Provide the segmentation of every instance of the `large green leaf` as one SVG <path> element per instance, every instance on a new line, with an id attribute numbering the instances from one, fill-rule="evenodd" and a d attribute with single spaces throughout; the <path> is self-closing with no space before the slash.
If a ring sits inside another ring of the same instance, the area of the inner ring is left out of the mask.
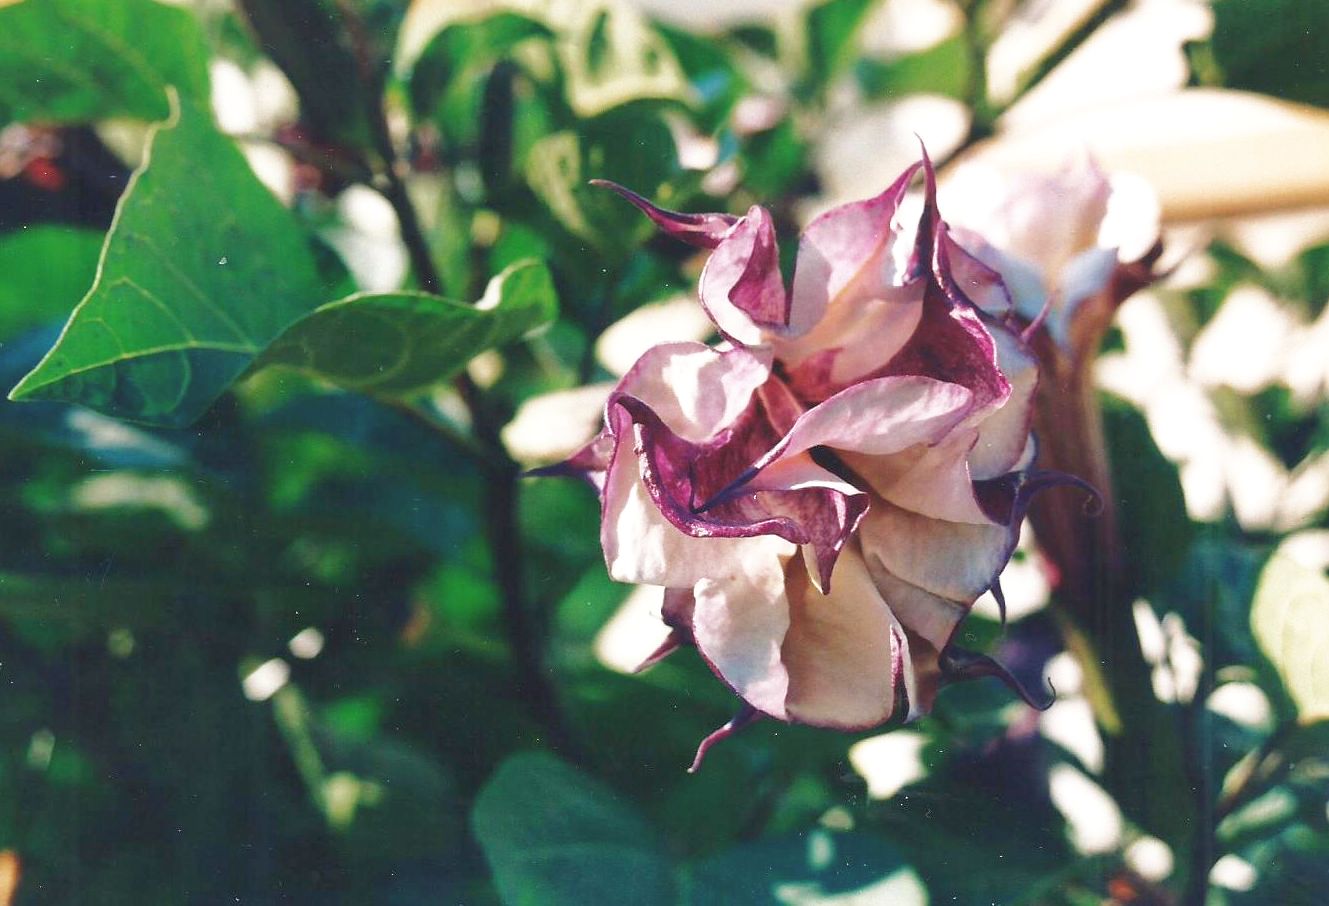
<path id="1" fill-rule="evenodd" d="M 824 85 L 844 69 L 852 59 L 857 49 L 857 37 L 861 26 L 874 5 L 868 0 L 828 0 L 811 8 L 807 15 L 807 49 L 809 74 L 815 85 Z"/>
<path id="2" fill-rule="evenodd" d="M 793 902 L 810 905 L 846 902 L 889 903 L 901 906 L 922 906 L 928 902 L 927 892 L 920 878 L 885 841 L 867 834 L 835 834 L 819 828 L 810 834 L 746 844 L 684 869 L 687 892 L 684 900 L 689 906 L 765 904 L 776 902 Z"/>
<path id="3" fill-rule="evenodd" d="M 157 120 L 170 115 L 165 86 L 174 86 L 182 97 L 202 102 L 208 98 L 207 46 L 192 12 L 149 0 L 24 0 L 8 5 L 0 2 L 0 125 L 10 121 L 79 122 L 118 116 Z"/>
<path id="4" fill-rule="evenodd" d="M 1329 582 L 1322 574 L 1276 552 L 1261 573 L 1251 610 L 1251 626 L 1259 646 L 1277 671 L 1288 693 L 1297 707 L 1299 720 L 1306 723 L 1329 718 Z"/>
<path id="5" fill-rule="evenodd" d="M 97 260 L 103 237 L 95 231 L 48 225 L 37 225 L 0 236 L 0 340 L 6 340 L 25 329 L 58 321 L 70 312 L 93 282 Z"/>
<path id="6" fill-rule="evenodd" d="M 74 312 L 55 346 L 10 394 L 12 399 L 46 399 L 80 403 L 118 417 L 165 425 L 184 425 L 198 417 L 276 336 L 321 301 L 321 288 L 306 236 L 293 216 L 260 184 L 235 146 L 213 129 L 207 114 L 187 104 L 150 139 L 144 166 L 135 173 L 119 205 L 102 256 L 96 282 Z"/>
<path id="7" fill-rule="evenodd" d="M 288 365 L 310 371 L 348 389 L 383 395 L 408 394 L 457 374 L 476 353 L 514 340 L 550 323 L 557 315 L 556 295 L 546 265 L 530 260 L 513 264 L 491 280 L 483 300 L 476 307 L 421 293 L 359 294 L 321 306 L 290 327 L 259 359 L 259 365 Z"/>
<path id="8" fill-rule="evenodd" d="M 503 903 L 581 906 L 604 903 L 631 903 L 637 906 L 674 903 L 671 867 L 649 827 L 607 789 L 549 755 L 530 753 L 515 755 L 502 764 L 479 794 L 472 815 L 473 829 L 490 864 Z"/>

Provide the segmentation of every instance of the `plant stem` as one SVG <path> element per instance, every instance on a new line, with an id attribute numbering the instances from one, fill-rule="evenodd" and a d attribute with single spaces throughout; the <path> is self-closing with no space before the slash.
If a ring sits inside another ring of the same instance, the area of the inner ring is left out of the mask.
<path id="1" fill-rule="evenodd" d="M 524 574 L 525 560 L 518 517 L 520 468 L 505 451 L 500 436 L 502 421 L 464 370 L 454 381 L 454 387 L 470 414 L 474 437 L 483 453 L 480 464 L 484 479 L 485 531 L 504 614 L 504 624 L 514 662 L 518 694 L 536 721 L 544 726 L 550 746 L 565 756 L 577 757 L 575 741 L 566 723 L 548 665 L 540 622 L 528 599 Z M 382 100 L 385 79 L 374 66 L 367 32 L 357 15 L 344 0 L 337 4 L 354 47 L 362 78 L 370 88 L 367 114 L 375 150 L 382 166 L 382 183 L 375 186 L 391 204 L 399 221 L 402 239 L 421 288 L 436 295 L 442 292 L 442 282 L 401 173 L 403 166 L 393 143 Z M 450 437 L 449 431 L 429 418 L 422 421 Z"/>

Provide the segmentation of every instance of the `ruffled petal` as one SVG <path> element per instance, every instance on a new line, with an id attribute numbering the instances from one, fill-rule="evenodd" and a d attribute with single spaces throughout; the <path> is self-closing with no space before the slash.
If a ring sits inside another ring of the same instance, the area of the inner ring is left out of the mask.
<path id="1" fill-rule="evenodd" d="M 998 366 L 1009 383 L 1010 391 L 1003 403 L 978 424 L 979 437 L 967 460 L 974 480 L 984 480 L 1000 476 L 1012 470 L 1022 457 L 1029 439 L 1033 414 L 1033 401 L 1039 378 L 1038 359 L 1018 336 L 1003 326 L 989 324 L 988 329 L 996 346 Z"/>
<path id="2" fill-rule="evenodd" d="M 773 338 L 772 345 L 777 357 L 786 367 L 792 385 L 800 397 L 811 402 L 820 402 L 856 381 L 877 371 L 900 351 L 917 330 L 922 314 L 922 305 L 925 285 L 921 280 L 903 286 L 883 288 L 879 293 L 850 304 L 837 304 L 829 308 L 825 316 L 809 332 L 791 339 Z"/>
<path id="3" fill-rule="evenodd" d="M 732 428 L 706 444 L 693 444 L 675 436 L 642 402 L 625 396 L 615 401 L 611 419 L 621 423 L 614 431 L 622 439 L 631 432 L 642 485 L 661 515 L 680 532 L 693 538 L 721 540 L 774 535 L 796 544 L 805 545 L 822 581 L 826 582 L 837 556 L 867 509 L 867 495 L 805 457 L 788 460 L 718 505 L 702 509 L 701 502 L 733 480 L 758 451 L 769 446 L 775 437 L 760 406 L 751 407 Z M 630 504 L 633 498 L 623 495 L 612 502 Z M 611 503 L 606 497 L 605 520 L 611 518 Z"/>
<path id="4" fill-rule="evenodd" d="M 761 345 L 768 333 L 784 330 L 790 318 L 789 299 L 783 284 L 773 221 L 765 209 L 754 206 L 718 244 L 707 261 L 700 279 L 700 301 L 722 335 L 736 343 L 749 346 Z"/>
<path id="5" fill-rule="evenodd" d="M 657 500 L 662 496 L 660 488 L 648 489 L 643 471 L 646 457 L 636 452 L 641 442 L 639 427 L 620 406 L 611 417 L 619 421 L 615 431 L 616 444 L 604 485 L 601 527 L 601 540 L 610 577 L 618 581 L 674 587 L 691 586 L 706 576 L 722 575 L 734 563 L 761 556 L 773 546 L 793 551 L 793 545 L 772 535 L 734 534 L 691 535 L 681 530 L 663 514 Z"/>
<path id="6" fill-rule="evenodd" d="M 865 558 L 874 570 L 883 569 L 901 580 L 940 597 L 967 607 L 981 594 L 990 588 L 1007 563 L 1018 540 L 1018 526 L 948 522 L 903 509 L 886 501 L 875 500 L 860 527 L 859 536 Z"/>
<path id="7" fill-rule="evenodd" d="M 801 237 L 794 277 L 789 333 L 796 336 L 808 331 L 821 320 L 837 297 L 861 281 L 867 284 L 859 295 L 869 298 L 885 287 L 892 242 L 898 237 L 894 222 L 899 205 L 918 170 L 916 165 L 906 170 L 890 187 L 874 198 L 837 207 L 815 219 L 806 229 Z"/>
<path id="8" fill-rule="evenodd" d="M 641 400 L 677 435 L 691 441 L 704 441 L 729 426 L 749 407 L 754 393 L 770 376 L 771 357 L 769 351 L 740 348 L 717 350 L 700 343 L 681 342 L 656 345 L 644 354 L 622 379 L 610 399 L 627 396 Z"/>
<path id="9" fill-rule="evenodd" d="M 897 700 L 905 699 L 906 680 L 913 667 L 902 625 L 875 585 L 859 552 L 849 547 L 840 558 L 832 590 L 824 595 L 815 590 L 801 562 L 790 563 L 787 579 L 789 626 L 779 652 L 788 677 L 785 710 L 789 720 L 818 726 L 854 730 L 869 728 L 883 723 L 896 713 Z"/>
<path id="10" fill-rule="evenodd" d="M 790 719 L 786 707 L 790 676 L 781 658 L 781 649 L 790 625 L 790 611 L 786 588 L 786 569 L 793 553 L 792 546 L 769 545 L 760 555 L 727 564 L 724 568 L 698 581 L 693 588 L 694 605 L 691 614 L 691 632 L 698 651 L 711 668 L 735 693 L 759 711 L 782 720 Z"/>
<path id="11" fill-rule="evenodd" d="M 715 248 L 727 232 L 738 222 L 739 218 L 725 213 L 680 213 L 659 208 L 640 195 L 614 182 L 600 179 L 590 180 L 592 185 L 610 189 L 638 208 L 664 232 L 674 238 L 692 245 L 704 248 Z"/>

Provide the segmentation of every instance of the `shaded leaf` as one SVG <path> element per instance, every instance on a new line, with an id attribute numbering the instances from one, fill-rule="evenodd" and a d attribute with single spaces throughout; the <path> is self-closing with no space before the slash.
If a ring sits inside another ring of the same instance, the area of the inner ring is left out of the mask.
<path id="1" fill-rule="evenodd" d="M 170 113 L 165 87 L 174 86 L 182 97 L 196 101 L 208 100 L 207 46 L 191 11 L 148 0 L 26 0 L 0 6 L 0 126 L 9 121 L 80 122 L 120 116 L 151 120 L 165 119 Z"/>
<path id="2" fill-rule="evenodd" d="M 1321 574 L 1304 566 L 1285 556 L 1276 553 L 1261 572 L 1251 610 L 1251 626 L 1260 648 L 1273 665 L 1297 708 L 1299 720 L 1307 722 L 1329 718 L 1329 581 Z"/>
<path id="3" fill-rule="evenodd" d="M 50 225 L 38 225 L 0 235 L 0 339 L 6 340 L 23 330 L 64 319 L 92 284 L 103 236 L 97 232 Z"/>
<path id="4" fill-rule="evenodd" d="M 287 329 L 259 359 L 258 365 L 287 365 L 310 371 L 350 390 L 383 395 L 400 395 L 418 391 L 455 375 L 479 352 L 508 343 L 550 323 L 557 315 L 557 302 L 550 274 L 543 263 L 529 260 L 512 265 L 492 279 L 484 297 L 476 307 L 423 293 L 359 294 L 321 306 Z"/>
<path id="5" fill-rule="evenodd" d="M 550 755 L 524 752 L 505 761 L 480 792 L 472 814 L 473 829 L 493 870 L 495 882 L 504 904 L 571 904 L 577 906 L 598 903 L 668 904 L 674 901 L 670 866 L 648 826 L 610 791 Z"/>
<path id="6" fill-rule="evenodd" d="M 1131 530 L 1122 534 L 1132 575 L 1128 579 L 1134 593 L 1146 593 L 1174 577 L 1184 560 L 1195 533 L 1187 512 L 1177 467 L 1160 453 L 1142 413 L 1130 405 L 1111 397 L 1105 397 L 1103 408 L 1104 423 L 1113 475 L 1113 485 L 1122 524 L 1131 526 Z"/>
<path id="7" fill-rule="evenodd" d="M 317 139 L 365 147 L 372 140 L 366 113 L 374 99 L 372 86 L 363 83 L 364 73 L 335 4 L 329 0 L 240 0 L 239 4 L 257 35 L 262 48 L 286 74 L 300 99 L 301 117 Z M 378 61 L 365 61 L 372 65 L 385 65 Z"/>
<path id="8" fill-rule="evenodd" d="M 684 902 L 693 906 L 708 904 L 766 904 L 776 902 L 795 902 L 807 905 L 838 902 L 852 896 L 857 901 L 921 906 L 928 902 L 927 891 L 918 875 L 902 859 L 899 853 L 882 839 L 859 833 L 834 833 L 819 828 L 811 833 L 747 844 L 687 867 L 683 872 L 687 889 Z"/>
<path id="9" fill-rule="evenodd" d="M 1220 70 L 1224 85 L 1262 92 L 1286 99 L 1329 106 L 1329 2 L 1325 0 L 1222 0 L 1213 5 L 1214 27 L 1210 45 L 1213 61 Z"/>
<path id="10" fill-rule="evenodd" d="M 149 143 L 143 167 L 134 174 L 120 204 L 103 252 L 96 283 L 74 311 L 56 346 L 12 391 L 11 399 L 46 399 L 80 403 L 114 416 L 175 427 L 194 421 L 283 329 L 318 303 L 321 293 L 312 255 L 299 223 L 258 181 L 235 146 L 213 129 L 205 113 L 184 104 L 175 118 L 155 131 Z"/>

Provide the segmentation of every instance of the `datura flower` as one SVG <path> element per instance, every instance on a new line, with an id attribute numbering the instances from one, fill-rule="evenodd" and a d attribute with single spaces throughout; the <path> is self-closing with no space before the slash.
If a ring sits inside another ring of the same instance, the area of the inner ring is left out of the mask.
<path id="1" fill-rule="evenodd" d="M 610 185 L 672 237 L 711 251 L 700 278 L 699 297 L 723 341 L 713 347 L 693 342 L 662 344 L 644 353 L 608 398 L 603 431 L 569 460 L 542 473 L 580 475 L 597 488 L 602 504 L 601 541 L 612 579 L 665 587 L 662 615 L 672 634 L 648 665 L 683 645 L 691 645 L 742 701 L 738 716 L 701 742 L 694 770 L 710 745 L 759 717 L 852 731 L 925 714 L 943 681 L 973 676 L 996 675 L 1035 703 L 993 659 L 957 648 L 952 638 L 977 597 L 990 588 L 1001 601 L 997 578 L 1011 555 L 1029 496 L 1039 488 L 1074 479 L 1035 471 L 1030 408 L 1038 377 L 1035 359 L 1016 329 L 1010 296 L 996 273 L 958 245 L 937 213 L 933 172 L 925 157 L 878 197 L 836 208 L 810 223 L 801 238 L 791 287 L 782 280 L 774 225 L 768 210 L 754 206 L 743 216 L 665 212 L 624 188 Z M 917 225 L 906 229 L 897 222 L 901 201 L 922 169 L 927 200 Z"/>

